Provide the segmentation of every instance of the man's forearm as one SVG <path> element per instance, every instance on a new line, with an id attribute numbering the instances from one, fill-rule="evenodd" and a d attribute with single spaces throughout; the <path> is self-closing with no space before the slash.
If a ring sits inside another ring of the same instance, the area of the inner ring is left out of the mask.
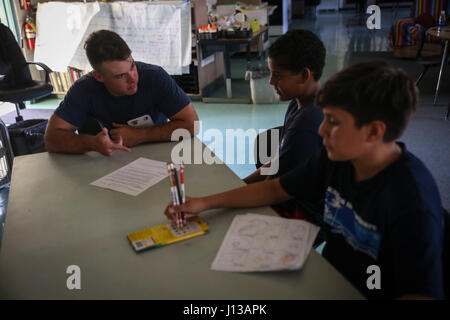
<path id="1" fill-rule="evenodd" d="M 222 208 L 233 208 L 256 207 L 269 205 L 279 203 L 293 198 L 283 190 L 279 182 L 279 178 L 248 185 L 241 188 L 210 196 L 205 197 L 204 199 L 207 209 Z"/>
<path id="2" fill-rule="evenodd" d="M 79 154 L 95 150 L 95 136 L 85 135 L 78 135 L 74 132 L 62 129 L 54 129 L 50 132 L 46 132 L 45 137 L 45 143 L 47 151 L 52 152 L 71 153 L 75 154 Z"/>

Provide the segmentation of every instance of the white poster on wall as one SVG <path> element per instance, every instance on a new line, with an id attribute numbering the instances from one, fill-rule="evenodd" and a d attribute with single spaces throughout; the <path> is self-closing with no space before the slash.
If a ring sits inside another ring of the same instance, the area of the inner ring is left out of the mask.
<path id="1" fill-rule="evenodd" d="M 47 3 L 38 3 L 36 26 L 37 30 L 36 41 L 36 46 L 33 60 L 45 63 L 54 71 L 66 71 L 71 59 L 81 40 L 83 38 L 92 18 L 100 11 L 99 3 L 74 3 L 51 2 Z"/>
<path id="2" fill-rule="evenodd" d="M 91 67 L 85 55 L 84 43 L 89 34 L 97 30 L 106 29 L 117 32 L 128 44 L 135 60 L 158 65 L 162 67 L 170 74 L 181 74 L 183 69 L 191 63 L 191 41 L 190 6 L 186 2 L 175 4 L 157 4 L 145 2 L 80 3 L 76 6 L 96 6 L 96 10 L 78 9 L 70 9 L 79 15 L 72 24 L 62 23 L 68 16 L 67 12 L 72 4 L 66 3 L 51 2 L 38 5 L 37 21 L 42 28 L 38 28 L 38 36 L 35 56 L 55 71 L 66 71 L 68 66 L 89 71 Z M 83 30 L 74 29 L 79 21 L 84 26 Z M 62 18 L 51 20 L 53 16 Z"/>

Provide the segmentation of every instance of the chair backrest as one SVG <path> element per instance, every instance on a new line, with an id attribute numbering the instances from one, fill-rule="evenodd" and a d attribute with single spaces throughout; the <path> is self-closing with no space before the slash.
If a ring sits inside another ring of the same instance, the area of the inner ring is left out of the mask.
<path id="1" fill-rule="evenodd" d="M 0 82 L 0 89 L 8 89 L 25 87 L 33 84 L 30 72 L 24 56 L 14 36 L 9 28 L 0 22 L 0 74 L 5 75 L 5 77 Z"/>
<path id="2" fill-rule="evenodd" d="M 435 23 L 437 24 L 441 10 L 445 10 L 448 16 L 450 13 L 450 0 L 415 0 L 411 8 L 411 17 L 417 18 L 424 13 L 428 13 L 432 15 L 435 19 Z"/>

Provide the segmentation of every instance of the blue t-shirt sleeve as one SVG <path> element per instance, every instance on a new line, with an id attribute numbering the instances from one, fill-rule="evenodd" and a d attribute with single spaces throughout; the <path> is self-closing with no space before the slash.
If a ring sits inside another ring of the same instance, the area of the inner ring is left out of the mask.
<path id="1" fill-rule="evenodd" d="M 152 85 L 154 88 L 153 92 L 157 93 L 154 98 L 155 104 L 159 111 L 169 118 L 173 116 L 180 111 L 191 102 L 189 97 L 186 94 L 177 84 L 171 76 L 162 68 L 158 66 L 157 71 L 157 75 L 152 82 Z"/>
<path id="2" fill-rule="evenodd" d="M 414 205 L 409 205 L 406 213 L 404 207 L 398 210 L 403 210 L 403 214 L 394 221 L 392 227 L 392 240 L 391 244 L 394 269 L 396 284 L 395 292 L 397 297 L 407 294 L 416 294 L 438 299 L 444 299 L 443 286 L 443 266 L 442 262 L 443 242 L 443 219 L 439 219 L 439 212 L 432 213 L 429 208 L 424 208 L 413 201 Z"/>
<path id="3" fill-rule="evenodd" d="M 88 95 L 83 89 L 81 79 L 80 79 L 69 89 L 66 95 L 63 100 L 55 111 L 56 116 L 57 115 L 65 121 L 73 125 L 78 128 L 82 127 L 88 116 L 90 105 Z"/>

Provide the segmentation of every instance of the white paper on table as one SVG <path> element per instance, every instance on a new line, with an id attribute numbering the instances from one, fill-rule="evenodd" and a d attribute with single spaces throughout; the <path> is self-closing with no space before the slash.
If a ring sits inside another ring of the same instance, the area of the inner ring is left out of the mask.
<path id="1" fill-rule="evenodd" d="M 137 196 L 148 188 L 163 180 L 168 175 L 167 168 L 167 163 L 159 161 L 143 158 L 141 157 L 125 166 L 91 183 L 92 185 L 125 193 L 133 196 Z"/>
<path id="2" fill-rule="evenodd" d="M 237 215 L 234 219 L 211 266 L 211 270 L 242 272 L 265 271 L 292 270 L 296 270 L 302 267 L 308 256 L 320 228 L 305 221 L 289 219 L 273 216 L 254 214 L 249 213 L 245 215 Z"/>

